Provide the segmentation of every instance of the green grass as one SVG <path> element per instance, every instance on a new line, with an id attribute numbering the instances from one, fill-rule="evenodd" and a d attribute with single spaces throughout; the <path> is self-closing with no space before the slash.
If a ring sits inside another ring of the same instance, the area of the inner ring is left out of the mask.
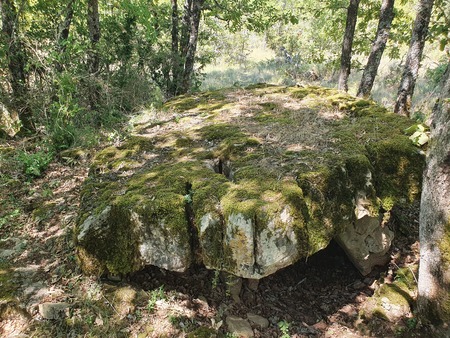
<path id="1" fill-rule="evenodd" d="M 288 64 L 265 45 L 263 36 L 252 35 L 245 59 L 240 58 L 238 62 L 230 62 L 230 57 L 219 57 L 216 62 L 205 67 L 200 90 L 211 90 L 232 87 L 243 87 L 257 83 L 267 83 L 287 85 L 294 85 L 298 83 L 313 83 L 326 87 L 337 88 L 338 72 L 324 65 L 296 64 Z M 412 118 L 423 122 L 430 114 L 438 93 L 437 88 L 440 72 L 445 64 L 445 60 L 437 45 L 433 44 L 425 46 L 424 57 L 417 81 L 413 99 Z M 391 60 L 386 52 L 382 59 L 372 91 L 372 98 L 377 102 L 388 109 L 393 110 L 403 69 L 402 60 Z M 356 95 L 362 74 L 362 70 L 367 60 L 366 56 L 353 56 L 354 61 L 360 64 L 359 69 L 353 68 L 349 79 L 349 94 Z M 405 45 L 399 55 L 404 55 L 408 49 Z M 311 74 L 317 75 L 317 78 L 311 76 Z"/>

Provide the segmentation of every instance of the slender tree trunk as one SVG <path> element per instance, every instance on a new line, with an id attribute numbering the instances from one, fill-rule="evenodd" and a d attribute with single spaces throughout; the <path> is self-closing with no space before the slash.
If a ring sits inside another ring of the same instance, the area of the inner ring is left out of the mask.
<path id="1" fill-rule="evenodd" d="M 357 96 L 364 97 L 369 97 L 371 92 L 378 69 L 389 35 L 393 18 L 394 18 L 394 6 L 395 0 L 382 0 L 379 22 L 375 40 L 373 43 L 366 67 L 365 67 L 359 87 Z"/>
<path id="2" fill-rule="evenodd" d="M 186 54 L 184 68 L 181 92 L 184 93 L 188 92 L 191 87 L 192 83 L 192 78 L 194 67 L 195 57 L 197 45 L 199 29 L 199 25 L 201 17 L 202 7 L 205 0 L 192 0 L 192 7 L 190 25 L 190 31 Z"/>
<path id="3" fill-rule="evenodd" d="M 99 17 L 98 0 L 88 0 L 88 11 L 87 18 L 89 34 L 91 45 L 88 57 L 88 69 L 90 74 L 95 74 L 99 71 L 100 59 L 98 51 L 98 43 L 100 39 L 100 28 Z"/>
<path id="4" fill-rule="evenodd" d="M 13 0 L 0 0 L 0 6 L 2 18 L 2 39 L 7 47 L 6 50 L 6 55 L 8 59 L 8 67 L 10 75 L 10 81 L 12 92 L 12 103 L 14 107 L 19 113 L 19 117 L 25 129 L 33 129 L 32 118 L 30 109 L 26 105 L 27 86 L 26 79 L 26 56 L 22 42 L 19 36 L 19 23 L 15 6 Z"/>
<path id="5" fill-rule="evenodd" d="M 183 66 L 182 61 L 180 54 L 179 31 L 179 18 L 178 5 L 177 0 L 171 0 L 172 8 L 172 19 L 171 42 L 171 58 L 172 58 L 171 62 L 172 82 L 171 80 L 169 91 L 171 95 L 177 95 L 180 87 Z"/>
<path id="6" fill-rule="evenodd" d="M 87 20 L 90 42 L 90 48 L 88 52 L 87 65 L 89 74 L 91 75 L 88 85 L 89 85 L 88 99 L 91 110 L 96 111 L 99 105 L 100 95 L 100 88 L 98 84 L 97 78 L 100 67 L 100 57 L 98 48 L 98 44 L 101 35 L 99 17 L 99 11 L 98 0 L 88 0 L 87 7 L 88 11 L 87 16 Z"/>
<path id="7" fill-rule="evenodd" d="M 350 3 L 347 9 L 346 27 L 343 41 L 342 46 L 341 60 L 340 73 L 338 85 L 338 89 L 348 92 L 348 78 L 350 74 L 351 66 L 351 60 L 352 48 L 357 18 L 358 11 L 360 0 L 350 0 Z"/>
<path id="8" fill-rule="evenodd" d="M 420 0 L 418 10 L 413 28 L 410 46 L 408 51 L 405 65 L 400 85 L 394 110 L 395 113 L 406 116 L 410 115 L 411 102 L 419 69 L 429 25 L 433 6 L 435 0 Z"/>
<path id="9" fill-rule="evenodd" d="M 450 323 L 450 61 L 444 76 L 445 80 L 440 99 L 433 109 L 431 132 L 431 142 L 424 179 L 420 211 L 420 261 L 418 291 L 418 299 L 419 311 L 424 321 L 438 326 Z M 450 337 L 450 327 L 446 327 L 447 331 L 435 336 Z"/>
<path id="10" fill-rule="evenodd" d="M 180 43 L 180 51 L 182 55 L 186 55 L 188 47 L 191 25 L 192 14 L 193 8 L 193 1 L 197 1 L 195 0 L 185 0 L 184 6 L 184 10 L 182 20 L 181 32 Z"/>
<path id="11" fill-rule="evenodd" d="M 74 0 L 69 0 L 63 14 L 65 19 L 60 23 L 58 30 L 58 36 L 57 41 L 58 47 L 58 51 L 60 55 L 64 55 L 66 48 L 67 40 L 69 36 L 70 28 L 72 21 L 74 12 L 73 8 Z M 63 66 L 59 60 L 56 63 L 56 68 L 58 72 L 62 72 Z"/>
<path id="12" fill-rule="evenodd" d="M 178 30 L 179 26 L 178 13 L 178 9 L 177 0 L 171 0 L 172 8 L 172 22 L 171 39 L 172 37 L 171 46 L 172 54 L 174 55 L 178 54 L 179 47 L 178 34 L 179 34 Z"/>

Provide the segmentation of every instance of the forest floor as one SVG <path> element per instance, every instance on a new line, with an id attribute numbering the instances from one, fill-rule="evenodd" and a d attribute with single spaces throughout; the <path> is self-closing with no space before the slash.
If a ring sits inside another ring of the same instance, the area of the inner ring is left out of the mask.
<path id="1" fill-rule="evenodd" d="M 89 156 L 61 157 L 52 162 L 41 178 L 27 180 L 21 172 L 20 164 L 7 154 L 14 149 L 28 149 L 34 140 L 2 141 L 0 147 L 0 337 L 236 337 L 228 331 L 227 318 L 234 316 L 244 319 L 254 314 L 264 317 L 262 321 L 251 322 L 254 337 L 432 337 L 432 331 L 421 326 L 414 316 L 415 276 L 418 263 L 418 205 L 406 210 L 397 210 L 392 219 L 391 225 L 397 236 L 392 246 L 390 263 L 373 271 L 369 276 L 361 276 L 335 243 L 309 258 L 261 280 L 256 290 L 254 285 L 245 281 L 237 293 L 229 289 L 230 278 L 198 266 L 182 274 L 169 272 L 152 267 L 121 280 L 106 280 L 83 276 L 77 266 L 73 238 L 73 231 L 79 205 L 80 188 L 89 171 Z M 407 283 L 409 290 L 398 303 L 387 293 L 380 292 L 385 285 L 394 287 L 397 282 Z M 413 279 L 406 277 L 408 271 L 412 272 Z"/>

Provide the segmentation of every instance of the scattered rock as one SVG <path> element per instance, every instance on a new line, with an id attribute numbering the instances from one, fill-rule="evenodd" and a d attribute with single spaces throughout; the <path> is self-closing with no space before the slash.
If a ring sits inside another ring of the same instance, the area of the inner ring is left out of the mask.
<path id="1" fill-rule="evenodd" d="M 356 267 L 364 276 L 370 273 L 375 265 L 385 265 L 390 259 L 388 252 L 395 234 L 386 226 L 382 226 L 382 219 L 383 215 L 379 213 L 375 202 L 366 196 L 365 192 L 358 192 L 356 200 L 355 214 L 356 220 L 343 232 L 337 235 L 336 239 Z M 366 177 L 366 187 L 372 187 L 372 175 L 369 170 Z"/>
<path id="2" fill-rule="evenodd" d="M 366 277 L 363 281 L 365 284 L 370 285 L 375 281 L 375 278 L 371 277 Z"/>
<path id="3" fill-rule="evenodd" d="M 15 254 L 15 250 L 1 250 L 0 253 L 0 259 L 4 259 L 8 258 L 14 254 Z"/>
<path id="4" fill-rule="evenodd" d="M 136 290 L 128 286 L 123 286 L 125 287 L 111 288 L 107 293 L 107 297 L 116 310 L 118 314 L 122 317 L 126 316 L 126 315 L 131 313 L 135 311 L 136 305 L 136 300 L 137 294 Z"/>
<path id="5" fill-rule="evenodd" d="M 203 304 L 201 305 L 207 307 L 209 306 L 208 301 L 206 297 L 202 295 L 201 295 L 197 297 L 197 301 L 201 304 Z"/>
<path id="6" fill-rule="evenodd" d="M 362 282 L 359 280 L 355 281 L 352 285 L 352 287 L 356 290 L 362 289 L 366 287 L 366 284 Z"/>
<path id="7" fill-rule="evenodd" d="M 25 283 L 28 285 L 23 291 L 23 295 L 26 297 L 31 297 L 38 293 L 40 291 L 44 290 L 46 287 L 45 283 L 41 282 L 43 281 L 37 281 L 39 282 L 31 283 Z"/>
<path id="8" fill-rule="evenodd" d="M 59 303 L 47 303 L 39 304 L 39 314 L 45 319 L 51 320 L 61 318 L 65 315 L 65 311 L 71 306 L 67 303 L 61 302 Z"/>
<path id="9" fill-rule="evenodd" d="M 104 324 L 104 323 L 103 319 L 101 315 L 100 315 L 96 317 L 95 322 L 94 322 L 96 326 L 103 326 Z"/>
<path id="10" fill-rule="evenodd" d="M 89 156 L 89 153 L 85 150 L 79 147 L 75 148 L 73 148 L 61 151 L 59 154 L 60 159 L 64 162 L 69 165 L 73 165 L 77 163 L 78 162 L 82 162 L 86 160 Z"/>
<path id="11" fill-rule="evenodd" d="M 373 296 L 366 301 L 363 306 L 364 311 L 369 314 L 375 315 L 387 321 L 394 322 L 398 321 L 399 319 L 408 317 L 411 313 L 411 304 L 413 303 L 413 299 L 410 293 L 411 289 L 404 283 L 400 281 L 395 281 L 394 283 L 381 285 L 375 292 Z"/>
<path id="12" fill-rule="evenodd" d="M 315 329 L 319 331 L 323 331 L 327 329 L 328 328 L 328 324 L 323 320 L 318 322 L 311 326 Z"/>
<path id="13" fill-rule="evenodd" d="M 357 313 L 353 305 L 348 304 L 344 306 L 339 310 L 339 312 L 344 314 L 350 317 L 354 317 L 357 316 Z"/>
<path id="14" fill-rule="evenodd" d="M 252 329 L 248 321 L 244 319 L 238 317 L 232 316 L 228 316 L 226 319 L 226 323 L 228 327 L 228 331 L 236 335 L 241 338 L 245 338 L 254 337 L 254 334 Z"/>
<path id="15" fill-rule="evenodd" d="M 376 290 L 379 286 L 379 284 L 377 280 L 375 280 L 372 282 L 373 283 L 369 285 L 369 288 L 372 290 Z"/>
<path id="16" fill-rule="evenodd" d="M 119 275 L 108 274 L 107 279 L 112 282 L 120 282 L 122 279 L 123 278 Z"/>
<path id="17" fill-rule="evenodd" d="M 227 283 L 228 291 L 230 294 L 232 298 L 235 303 L 239 303 L 241 302 L 240 295 L 242 288 L 242 278 L 231 275 L 228 275 L 227 279 Z"/>
<path id="18" fill-rule="evenodd" d="M 21 306 L 17 302 L 13 301 L 7 302 L 0 299 L 0 337 L 19 337 L 26 329 L 28 324 L 31 319 L 30 314 Z"/>
<path id="19" fill-rule="evenodd" d="M 252 313 L 248 313 L 247 316 L 248 320 L 253 323 L 260 326 L 263 329 L 269 327 L 269 321 L 265 318 L 261 316 Z"/>

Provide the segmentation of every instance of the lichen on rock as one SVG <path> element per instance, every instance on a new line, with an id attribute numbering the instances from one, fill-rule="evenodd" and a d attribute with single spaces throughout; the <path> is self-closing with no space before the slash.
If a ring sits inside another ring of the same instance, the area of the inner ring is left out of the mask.
<path id="1" fill-rule="evenodd" d="M 392 233 L 381 224 L 382 215 L 397 203 L 408 203 L 418 197 L 423 163 L 422 155 L 403 132 L 412 122 L 388 112 L 371 101 L 358 99 L 331 89 L 316 87 L 288 87 L 258 84 L 249 88 L 209 92 L 175 98 L 167 103 L 159 113 L 139 120 L 145 121 L 122 145 L 101 150 L 94 159 L 89 178 L 84 185 L 77 229 L 77 250 L 81 266 L 85 272 L 93 274 L 127 274 L 149 264 L 176 271 L 185 271 L 193 262 L 202 263 L 209 268 L 228 272 L 241 277 L 259 279 L 325 248 L 333 237 L 337 239 L 363 274 L 382 260 L 390 245 Z"/>

